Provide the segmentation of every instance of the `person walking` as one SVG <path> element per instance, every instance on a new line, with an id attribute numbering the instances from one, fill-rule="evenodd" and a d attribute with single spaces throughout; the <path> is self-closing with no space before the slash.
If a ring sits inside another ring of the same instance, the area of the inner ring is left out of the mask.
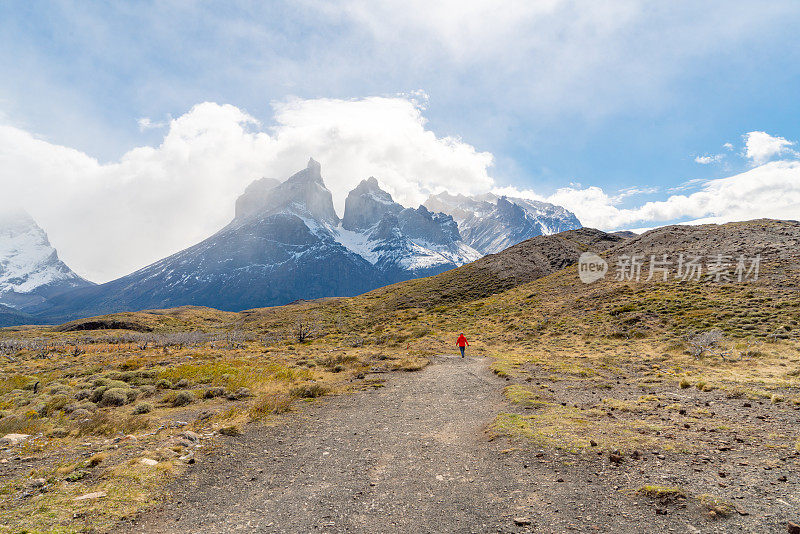
<path id="1" fill-rule="evenodd" d="M 463 333 L 461 333 L 457 340 L 457 344 L 460 349 L 462 359 L 465 355 L 465 347 L 469 345 L 469 344 L 466 338 Z"/>

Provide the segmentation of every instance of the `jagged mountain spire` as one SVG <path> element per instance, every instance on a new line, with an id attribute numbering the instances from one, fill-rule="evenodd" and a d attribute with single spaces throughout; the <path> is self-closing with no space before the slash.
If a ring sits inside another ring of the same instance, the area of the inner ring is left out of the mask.
<path id="1" fill-rule="evenodd" d="M 376 178 L 371 177 L 363 180 L 349 193 L 345 203 L 345 210 L 342 222 L 343 228 L 354 231 L 371 227 L 379 221 L 385 214 L 396 214 L 402 211 L 403 207 L 394 201 L 389 193 L 381 189 Z"/>

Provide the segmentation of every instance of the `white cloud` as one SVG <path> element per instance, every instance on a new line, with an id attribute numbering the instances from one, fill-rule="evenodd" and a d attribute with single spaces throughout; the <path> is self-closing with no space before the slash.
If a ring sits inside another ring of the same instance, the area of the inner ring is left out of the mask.
<path id="1" fill-rule="evenodd" d="M 724 148 L 729 151 L 732 151 L 734 148 L 733 144 L 729 142 L 727 142 L 722 145 L 723 147 Z"/>
<path id="2" fill-rule="evenodd" d="M 150 118 L 146 117 L 141 117 L 137 121 L 140 131 L 144 132 L 144 131 L 152 129 L 157 129 L 164 128 L 170 124 L 167 122 L 153 122 Z"/>
<path id="3" fill-rule="evenodd" d="M 647 202 L 638 207 L 627 209 L 618 207 L 621 197 L 609 195 L 599 187 L 575 188 L 569 187 L 560 189 L 550 196 L 541 196 L 532 191 L 519 191 L 512 188 L 496 190 L 503 194 L 516 195 L 545 201 L 561 205 L 574 212 L 585 226 L 609 230 L 639 226 L 653 226 L 679 220 L 694 222 L 724 222 L 762 218 L 800 219 L 800 161 L 774 161 L 731 177 L 705 181 L 699 191 L 686 195 L 673 195 L 662 201 Z"/>
<path id="4" fill-rule="evenodd" d="M 133 148 L 114 163 L 102 164 L 83 152 L 47 142 L 13 126 L 0 126 L 0 192 L 28 210 L 46 230 L 62 258 L 79 273 L 95 281 L 105 281 L 124 274 L 195 243 L 221 228 L 232 218 L 235 199 L 251 181 L 265 175 L 282 180 L 303 167 L 311 155 L 323 164 L 323 175 L 336 200 L 340 215 L 346 193 L 360 180 L 374 174 L 399 201 L 409 205 L 422 202 L 428 193 L 447 189 L 467 193 L 485 191 L 493 184 L 488 172 L 493 156 L 451 137 L 439 138 L 426 128 L 420 107 L 408 98 L 395 98 L 293 100 L 275 103 L 275 124 L 265 129 L 256 120 L 234 106 L 202 103 L 171 122 L 160 146 Z"/>
<path id="5" fill-rule="evenodd" d="M 345 196 L 360 180 L 374 175 L 400 203 L 414 207 L 430 194 L 442 191 L 470 194 L 493 190 L 494 182 L 489 173 L 494 157 L 454 137 L 438 137 L 427 128 L 422 106 L 412 95 L 391 98 L 375 97 L 356 100 L 295 99 L 273 103 L 274 121 L 267 127 L 235 106 L 203 103 L 171 121 L 160 145 L 134 148 L 112 163 L 102 163 L 78 150 L 50 143 L 18 128 L 0 125 L 0 190 L 4 201 L 26 208 L 49 233 L 62 258 L 78 272 L 96 281 L 104 281 L 124 274 L 195 243 L 217 231 L 232 218 L 235 199 L 251 181 L 263 176 L 281 179 L 302 168 L 311 155 L 323 164 L 323 174 L 341 215 Z M 605 229 L 653 226 L 673 221 L 709 220 L 722 221 L 768 217 L 797 219 L 800 214 L 800 161 L 778 159 L 725 179 L 694 180 L 670 191 L 666 200 L 646 202 L 629 208 L 632 196 L 657 193 L 657 189 L 636 187 L 610 193 L 599 187 L 571 184 L 548 196 L 509 187 L 494 189 L 497 193 L 548 201 L 571 209 L 585 225 Z M 779 149 L 758 148 L 759 136 L 747 135 L 753 161 L 787 151 L 789 142 L 777 137 Z"/>
<path id="6" fill-rule="evenodd" d="M 744 135 L 745 143 L 745 157 L 751 160 L 754 165 L 759 165 L 765 163 L 775 157 L 786 154 L 798 155 L 791 148 L 795 143 L 781 137 L 772 136 L 762 131 L 753 131 Z"/>
<path id="7" fill-rule="evenodd" d="M 724 155 L 722 154 L 713 154 L 715 155 L 710 155 L 696 156 L 694 159 L 695 162 L 704 165 L 706 165 L 719 162 L 723 159 Z"/>

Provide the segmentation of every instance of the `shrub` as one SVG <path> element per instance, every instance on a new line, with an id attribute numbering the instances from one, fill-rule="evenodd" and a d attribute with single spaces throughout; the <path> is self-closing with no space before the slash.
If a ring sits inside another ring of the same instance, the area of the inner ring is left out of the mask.
<path id="1" fill-rule="evenodd" d="M 175 383 L 174 386 L 175 389 L 181 389 L 188 388 L 190 384 L 187 378 L 182 378 Z"/>
<path id="2" fill-rule="evenodd" d="M 101 452 L 94 455 L 90 457 L 87 461 L 87 467 L 96 467 L 105 460 L 109 454 Z"/>
<path id="3" fill-rule="evenodd" d="M 65 395 L 55 395 L 48 400 L 45 405 L 47 414 L 55 412 L 65 407 L 69 403 L 69 398 Z"/>
<path id="4" fill-rule="evenodd" d="M 233 400 L 238 400 L 246 398 L 253 396 L 250 390 L 247 388 L 242 387 L 236 391 L 228 394 L 226 399 Z"/>
<path id="5" fill-rule="evenodd" d="M 140 403 L 135 406 L 132 413 L 135 415 L 138 415 L 150 413 L 153 409 L 151 404 L 147 403 Z"/>
<path id="6" fill-rule="evenodd" d="M 688 350 L 689 354 L 696 358 L 700 358 L 707 353 L 713 353 L 713 348 L 717 347 L 724 339 L 724 335 L 721 329 L 715 329 L 699 334 L 689 339 L 688 342 L 689 347 Z"/>
<path id="7" fill-rule="evenodd" d="M 252 407 L 250 411 L 251 415 L 257 418 L 268 415 L 285 413 L 290 410 L 291 402 L 291 397 L 285 393 L 282 392 L 265 395 L 259 398 Z"/>
<path id="8" fill-rule="evenodd" d="M 138 369 L 142 366 L 143 362 L 140 358 L 131 358 L 123 362 L 120 367 L 123 371 L 130 370 L 134 370 Z"/>
<path id="9" fill-rule="evenodd" d="M 108 388 L 103 394 L 100 403 L 101 406 L 122 406 L 135 399 L 138 394 L 135 390 L 120 388 Z"/>
<path id="10" fill-rule="evenodd" d="M 224 387 L 213 387 L 204 391 L 203 397 L 207 399 L 224 396 L 226 392 Z"/>
<path id="11" fill-rule="evenodd" d="M 290 392 L 292 396 L 300 398 L 314 398 L 322 396 L 327 393 L 327 388 L 321 384 L 314 383 L 312 384 L 306 384 L 293 387 Z"/>
<path id="12" fill-rule="evenodd" d="M 729 502 L 723 500 L 708 494 L 698 495 L 698 499 L 703 506 L 710 512 L 712 517 L 720 516 L 721 517 L 727 517 L 733 514 L 736 510 L 735 506 Z"/>
<path id="13" fill-rule="evenodd" d="M 101 411 L 79 422 L 77 427 L 80 435 L 86 435 L 90 434 L 99 435 L 110 435 L 121 432 L 127 434 L 143 430 L 149 427 L 149 421 L 145 416 L 139 415 L 131 415 L 120 418 L 117 411 Z"/>
<path id="14" fill-rule="evenodd" d="M 122 388 L 128 387 L 127 383 L 121 380 L 117 379 L 113 379 L 106 377 L 100 378 L 94 381 L 94 386 L 98 387 L 102 386 Z M 116 373 L 113 375 L 121 378 L 122 374 L 120 373 Z"/>
<path id="15" fill-rule="evenodd" d="M 692 386 L 688 379 L 684 378 L 679 382 L 679 387 L 682 389 L 686 389 Z"/>
<path id="16" fill-rule="evenodd" d="M 647 485 L 637 490 L 637 493 L 644 496 L 658 500 L 665 503 L 687 498 L 685 493 L 682 489 L 678 488 Z"/>
<path id="17" fill-rule="evenodd" d="M 110 388 L 106 385 L 101 385 L 94 389 L 89 397 L 90 401 L 96 403 L 100 402 L 105 392 Z"/>
<path id="18" fill-rule="evenodd" d="M 237 436 L 241 434 L 241 431 L 237 425 L 231 425 L 220 428 L 219 433 L 223 435 L 230 436 Z"/>
<path id="19" fill-rule="evenodd" d="M 194 396 L 190 392 L 186 391 L 182 391 L 177 393 L 172 401 L 172 406 L 175 407 L 185 406 L 192 403 L 194 400 Z"/>
<path id="20" fill-rule="evenodd" d="M 172 389 L 173 385 L 172 382 L 167 379 L 161 378 L 163 379 L 159 379 L 156 383 L 156 388 L 159 389 Z"/>

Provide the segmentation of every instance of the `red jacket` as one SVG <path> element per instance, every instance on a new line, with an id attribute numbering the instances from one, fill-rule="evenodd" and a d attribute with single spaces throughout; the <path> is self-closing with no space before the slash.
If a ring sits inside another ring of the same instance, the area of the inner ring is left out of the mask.
<path id="1" fill-rule="evenodd" d="M 469 345 L 468 341 L 467 340 L 463 334 L 458 337 L 457 341 L 457 345 L 460 347 L 464 347 Z"/>

